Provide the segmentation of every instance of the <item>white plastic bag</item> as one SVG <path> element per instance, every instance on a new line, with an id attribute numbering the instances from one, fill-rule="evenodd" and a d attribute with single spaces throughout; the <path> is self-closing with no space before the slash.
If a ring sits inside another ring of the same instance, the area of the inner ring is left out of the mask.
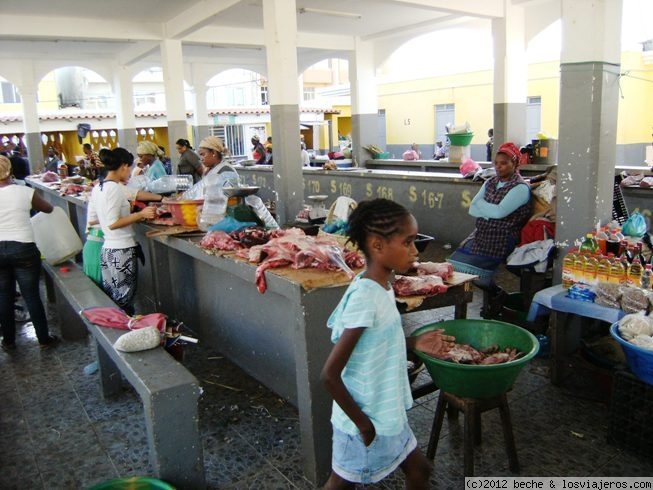
<path id="1" fill-rule="evenodd" d="M 119 351 L 126 352 L 134 352 L 152 349 L 160 345 L 161 339 L 159 330 L 155 327 L 144 327 L 124 334 L 118 338 L 114 344 L 114 348 Z"/>

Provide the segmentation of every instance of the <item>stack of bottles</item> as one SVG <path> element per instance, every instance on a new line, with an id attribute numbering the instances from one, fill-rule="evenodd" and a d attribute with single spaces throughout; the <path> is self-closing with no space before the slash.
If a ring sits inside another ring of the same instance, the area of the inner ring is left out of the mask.
<path id="1" fill-rule="evenodd" d="M 599 283 L 610 283 L 634 286 L 650 290 L 653 282 L 653 254 L 648 261 L 642 253 L 643 245 L 641 241 L 630 243 L 622 236 L 617 235 L 618 230 L 601 229 L 598 233 L 589 233 L 579 247 L 571 249 L 564 257 L 562 267 L 562 284 L 564 288 L 569 289 L 575 284 L 582 283 L 589 285 L 595 285 Z M 615 242 L 614 238 L 621 238 L 616 249 L 611 244 Z M 610 251 L 615 249 L 616 253 Z"/>

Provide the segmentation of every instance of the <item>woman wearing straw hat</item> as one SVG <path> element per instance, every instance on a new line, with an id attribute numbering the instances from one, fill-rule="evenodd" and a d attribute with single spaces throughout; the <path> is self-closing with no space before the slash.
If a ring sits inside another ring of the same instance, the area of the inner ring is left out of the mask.
<path id="1" fill-rule="evenodd" d="M 167 175 L 164 165 L 158 158 L 164 154 L 155 143 L 148 141 L 141 141 L 137 147 L 137 154 L 142 163 L 148 168 L 145 174 L 150 182 L 166 175 Z"/>
<path id="2" fill-rule="evenodd" d="M 530 188 L 517 171 L 520 157 L 520 149 L 510 141 L 499 147 L 494 159 L 495 176 L 486 181 L 470 205 L 469 214 L 477 218 L 475 230 L 463 241 L 459 247 L 447 260 L 452 263 L 456 271 L 478 275 L 479 279 L 474 284 L 488 291 L 497 304 L 502 296 L 504 300 L 507 293 L 494 283 L 493 277 L 498 267 L 513 250 L 519 241 L 521 229 L 530 216 Z"/>
<path id="3" fill-rule="evenodd" d="M 211 175 L 215 173 L 218 166 L 222 162 L 227 150 L 223 142 L 220 138 L 213 136 L 209 136 L 200 141 L 198 152 L 201 162 L 204 167 L 204 172 L 203 181 L 209 175 Z"/>

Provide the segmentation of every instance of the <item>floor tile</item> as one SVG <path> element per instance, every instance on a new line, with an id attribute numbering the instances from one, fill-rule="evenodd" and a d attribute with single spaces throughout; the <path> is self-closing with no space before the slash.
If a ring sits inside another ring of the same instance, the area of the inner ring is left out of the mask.
<path id="1" fill-rule="evenodd" d="M 20 330 L 16 355 L 9 356 L 0 351 L 0 401 L 0 489 L 79 489 L 116 477 L 152 475 L 142 401 L 130 386 L 107 401 L 101 395 L 98 373 L 86 375 L 83 368 L 95 359 L 95 351 L 90 339 L 63 343 L 46 353 L 38 349 L 31 325 L 25 324 Z M 185 364 L 199 379 L 204 390 L 199 402 L 199 422 L 204 453 L 204 464 L 208 489 L 295 489 L 308 490 L 316 487 L 302 475 L 298 410 L 246 374 L 209 346 L 195 346 L 186 350 Z M 607 444 L 607 405 L 582 386 L 588 382 L 581 372 L 571 372 L 561 387 L 551 386 L 548 377 L 548 360 L 536 359 L 524 368 L 508 396 L 515 440 L 523 476 L 585 475 L 590 476 L 648 476 L 653 474 L 653 462 L 647 456 L 628 452 Z M 434 462 L 431 489 L 458 489 L 463 487 L 463 415 L 455 419 L 445 418 Z M 497 410 L 482 415 L 483 443 L 474 450 L 476 475 L 515 476 L 509 469 Z M 422 450 L 426 452 L 438 391 L 417 399 L 407 416 Z M 432 313 L 414 313 L 406 320 L 412 329 L 426 322 L 452 318 L 452 308 Z M 400 489 L 405 485 L 400 469 L 377 484 L 358 487 L 368 489 Z M 475 306 L 469 308 L 470 316 L 477 308 L 481 296 L 475 292 Z M 57 331 L 56 315 L 49 311 L 53 331 Z M 419 379 L 429 381 L 429 374 L 424 370 Z"/>

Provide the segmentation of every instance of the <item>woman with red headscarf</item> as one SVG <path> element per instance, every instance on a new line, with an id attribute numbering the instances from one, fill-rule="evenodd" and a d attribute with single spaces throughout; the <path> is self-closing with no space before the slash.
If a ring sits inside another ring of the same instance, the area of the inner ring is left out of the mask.
<path id="1" fill-rule="evenodd" d="M 520 157 L 520 149 L 510 141 L 500 146 L 494 159 L 495 176 L 486 181 L 470 205 L 469 214 L 477 218 L 475 230 L 463 241 L 459 247 L 448 259 L 453 265 L 456 271 L 479 275 L 476 285 L 487 290 L 495 297 L 505 292 L 493 282 L 493 276 L 497 268 L 513 250 L 519 242 L 521 229 L 530 217 L 530 188 L 517 171 Z"/>

